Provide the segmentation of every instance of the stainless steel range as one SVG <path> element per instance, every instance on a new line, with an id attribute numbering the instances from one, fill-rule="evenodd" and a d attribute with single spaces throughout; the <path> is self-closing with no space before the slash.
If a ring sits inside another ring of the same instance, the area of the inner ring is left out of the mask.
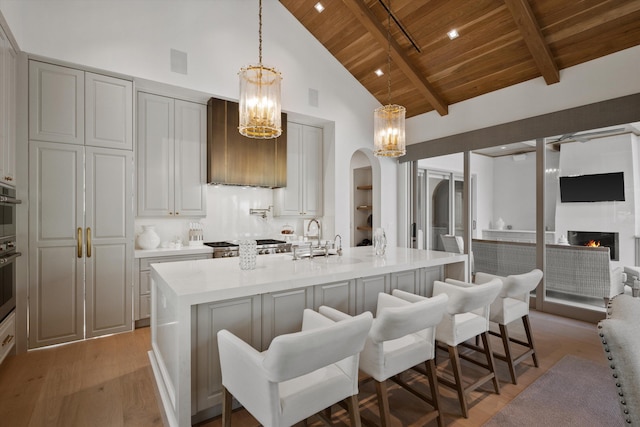
<path id="1" fill-rule="evenodd" d="M 291 244 L 281 240 L 269 239 L 256 239 L 257 245 L 257 252 L 259 255 L 291 252 Z M 239 255 L 239 246 L 238 241 L 230 240 L 231 241 L 215 242 L 205 242 L 204 244 L 213 248 L 213 258 L 235 257 Z"/>

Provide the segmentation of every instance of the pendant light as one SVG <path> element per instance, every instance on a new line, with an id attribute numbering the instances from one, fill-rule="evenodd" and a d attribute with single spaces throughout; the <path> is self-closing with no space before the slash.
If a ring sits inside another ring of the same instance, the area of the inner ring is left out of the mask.
<path id="1" fill-rule="evenodd" d="M 282 132 L 281 115 L 281 101 L 280 97 L 282 76 L 275 68 L 262 66 L 262 0 L 259 0 L 259 63 L 242 68 L 239 72 L 240 91 L 239 104 L 239 132 L 246 137 L 260 139 L 271 139 L 280 136 Z"/>
<path id="2" fill-rule="evenodd" d="M 388 7 L 387 37 L 388 45 L 387 71 L 388 77 L 387 87 L 388 91 L 387 105 L 377 108 L 374 112 L 374 155 L 386 157 L 398 157 L 406 154 L 405 135 L 405 117 L 406 111 L 405 107 L 391 103 L 391 39 L 390 32 L 391 10 L 391 0 L 389 0 Z"/>

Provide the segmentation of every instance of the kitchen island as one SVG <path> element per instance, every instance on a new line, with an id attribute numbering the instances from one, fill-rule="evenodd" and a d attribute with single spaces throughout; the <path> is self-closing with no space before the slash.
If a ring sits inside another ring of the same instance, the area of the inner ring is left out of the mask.
<path id="1" fill-rule="evenodd" d="M 275 336 L 300 330 L 303 309 L 327 305 L 351 314 L 357 314 L 368 310 L 375 313 L 378 292 L 390 293 L 395 288 L 422 295 L 431 296 L 433 281 L 449 277 L 463 280 L 467 278 L 467 255 L 402 248 L 388 248 L 384 257 L 375 256 L 372 247 L 345 248 L 343 256 L 331 255 L 293 261 L 290 254 L 259 255 L 255 270 L 240 270 L 237 258 L 208 259 L 151 265 L 151 309 L 152 349 L 149 353 L 154 374 L 168 422 L 172 426 L 187 426 L 220 413 L 221 393 L 221 380 L 216 333 L 222 329 L 228 329 L 258 350 L 265 350 Z"/>

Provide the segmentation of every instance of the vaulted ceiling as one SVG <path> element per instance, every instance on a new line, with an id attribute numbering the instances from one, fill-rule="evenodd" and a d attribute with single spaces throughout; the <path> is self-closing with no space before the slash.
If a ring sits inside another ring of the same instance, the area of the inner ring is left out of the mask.
<path id="1" fill-rule="evenodd" d="M 449 105 L 541 76 L 548 85 L 556 83 L 561 79 L 560 70 L 640 44 L 640 0 L 344 0 L 320 0 L 325 9 L 319 13 L 314 7 L 318 0 L 279 0 L 381 104 L 393 103 L 405 106 L 409 117 L 435 110 L 441 115 L 447 115 Z M 455 29 L 460 37 L 451 40 L 446 33 Z M 389 97 L 388 51 L 391 57 Z M 381 69 L 385 74 L 379 77 L 373 72 Z M 392 15 L 390 20 L 387 10 L 389 2 Z"/>

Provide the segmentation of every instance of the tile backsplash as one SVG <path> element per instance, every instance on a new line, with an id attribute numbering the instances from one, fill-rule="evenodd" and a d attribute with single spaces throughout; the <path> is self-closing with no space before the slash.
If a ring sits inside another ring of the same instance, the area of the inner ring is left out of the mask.
<path id="1" fill-rule="evenodd" d="M 135 218 L 135 235 L 138 236 L 142 231 L 142 225 L 155 225 L 162 242 L 170 242 L 180 238 L 185 245 L 188 241 L 188 234 L 190 223 L 197 222 L 203 225 L 204 242 L 232 240 L 246 238 L 281 238 L 280 232 L 285 225 L 291 225 L 298 236 L 303 235 L 303 220 L 296 218 L 273 218 L 273 206 L 274 190 L 266 188 L 214 185 L 208 185 L 207 190 L 207 216 L 203 218 Z M 258 215 L 250 215 L 250 209 L 267 209 L 271 207 L 265 219 Z M 318 218 L 321 223 L 323 218 Z"/>

